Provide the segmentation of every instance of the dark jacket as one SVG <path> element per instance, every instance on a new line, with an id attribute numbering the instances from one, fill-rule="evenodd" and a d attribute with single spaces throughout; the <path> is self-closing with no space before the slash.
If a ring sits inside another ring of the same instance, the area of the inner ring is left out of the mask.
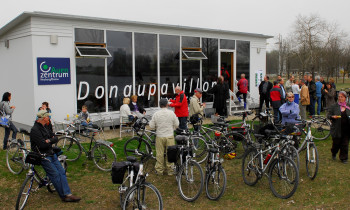
<path id="1" fill-rule="evenodd" d="M 187 98 L 183 91 L 181 91 L 178 95 L 177 93 L 175 100 L 171 99 L 170 102 L 173 102 L 168 106 L 176 108 L 175 109 L 175 113 L 177 117 L 188 117 L 189 115 L 188 103 Z"/>
<path id="2" fill-rule="evenodd" d="M 216 112 L 218 113 L 222 113 L 223 111 L 226 115 L 227 114 L 226 111 L 227 108 L 226 101 L 229 97 L 229 89 L 228 84 L 224 82 L 225 83 L 220 83 L 216 84 L 213 88 L 208 91 L 208 93 L 214 94 L 214 99 L 213 108 L 216 108 Z"/>
<path id="3" fill-rule="evenodd" d="M 141 105 L 137 102 L 136 101 L 139 112 L 143 114 L 144 111 L 145 113 L 145 110 L 142 105 Z M 129 103 L 130 111 L 135 112 L 135 110 L 136 112 L 135 107 L 132 103 L 132 102 Z"/>
<path id="4" fill-rule="evenodd" d="M 267 89 L 266 95 L 269 97 L 270 96 L 270 92 L 273 87 L 273 84 L 271 82 L 267 81 L 268 84 Z M 263 81 L 262 81 L 259 86 L 259 95 L 262 95 L 263 93 L 263 85 L 267 82 Z"/>
<path id="5" fill-rule="evenodd" d="M 52 149 L 52 144 L 54 144 L 58 142 L 58 140 L 50 130 L 42 125 L 41 123 L 35 122 L 34 125 L 31 130 L 30 134 L 31 150 L 35 152 L 39 152 L 43 154 L 53 155 L 54 153 Z M 48 138 L 50 141 L 49 143 L 45 143 Z"/>
<path id="6" fill-rule="evenodd" d="M 310 81 L 308 84 L 310 99 L 316 100 L 314 99 L 318 98 L 316 96 L 316 85 L 314 81 Z"/>
<path id="7" fill-rule="evenodd" d="M 337 116 L 341 116 L 341 112 L 340 107 L 338 104 L 333 104 L 329 109 L 327 114 L 327 118 L 331 120 L 332 124 L 331 125 L 331 129 L 330 133 L 333 138 L 340 138 L 342 137 L 341 128 L 341 118 L 337 119 L 330 118 L 335 115 Z M 346 113 L 349 118 L 350 116 L 350 110 L 346 109 Z M 346 105 L 350 107 L 350 104 L 348 104 Z"/>
<path id="8" fill-rule="evenodd" d="M 280 85 L 276 85 L 271 89 L 270 94 L 270 96 L 271 104 L 273 108 L 279 108 L 282 104 L 282 100 L 284 100 L 282 96 L 282 91 L 280 87 L 278 86 Z"/>

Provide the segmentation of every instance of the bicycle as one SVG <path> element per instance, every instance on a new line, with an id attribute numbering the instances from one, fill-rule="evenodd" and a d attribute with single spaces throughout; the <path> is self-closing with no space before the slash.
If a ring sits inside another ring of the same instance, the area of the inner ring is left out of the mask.
<path id="1" fill-rule="evenodd" d="M 331 121 L 325 117 L 320 115 L 313 115 L 315 116 L 311 116 L 312 126 L 312 134 L 313 138 L 319 140 L 323 140 L 327 139 L 330 135 Z"/>
<path id="2" fill-rule="evenodd" d="M 284 148 L 288 142 L 292 141 L 289 136 L 281 140 L 273 146 L 263 150 L 266 147 L 263 142 L 264 135 L 255 134 L 261 143 L 253 142 L 249 144 L 249 149 L 245 154 L 242 161 L 242 174 L 244 182 L 248 185 L 251 186 L 255 185 L 262 176 L 265 175 L 269 178 L 269 185 L 272 192 L 275 196 L 284 199 L 291 197 L 295 192 L 298 186 L 299 180 L 299 171 L 294 161 L 288 157 L 283 154 Z"/>
<path id="3" fill-rule="evenodd" d="M 136 157 L 128 156 L 126 161 L 120 162 L 113 162 L 112 173 L 112 180 L 113 184 L 121 184 L 118 189 L 120 196 L 121 205 L 122 209 L 156 209 L 163 210 L 163 203 L 161 195 L 157 188 L 153 184 L 146 182 L 146 177 L 149 175 L 145 171 L 144 163 L 153 156 L 149 154 L 145 154 L 141 156 L 141 161 L 138 163 Z M 123 180 L 126 171 L 128 171 L 126 178 Z"/>
<path id="4" fill-rule="evenodd" d="M 20 128 L 20 132 L 23 136 L 23 140 L 19 139 L 13 139 L 8 141 L 8 144 L 6 154 L 6 162 L 7 166 L 11 173 L 15 174 L 19 174 L 24 170 L 29 168 L 29 165 L 25 163 L 26 153 L 22 148 L 26 149 L 26 144 L 30 142 L 30 141 L 25 139 L 25 135 L 29 135 L 29 133 L 25 130 Z"/>
<path id="5" fill-rule="evenodd" d="M 219 159 L 219 149 L 215 148 L 210 148 L 208 153 L 209 153 L 207 160 L 206 167 L 206 174 L 205 185 L 206 193 L 207 197 L 211 200 L 219 200 L 223 195 L 225 191 L 226 187 L 227 179 L 225 171 L 221 164 L 224 161 Z"/>
<path id="6" fill-rule="evenodd" d="M 84 148 L 84 147 L 80 142 L 81 140 L 75 136 L 76 128 L 73 124 L 69 124 L 63 133 L 64 135 L 59 138 L 57 144 L 62 150 L 67 157 L 67 161 L 74 161 L 78 160 L 81 156 L 82 152 L 84 152 L 88 160 L 92 160 L 97 167 L 98 168 L 103 171 L 110 171 L 111 169 L 112 162 L 116 161 L 116 154 L 113 148 L 114 143 L 103 140 L 97 140 L 93 137 L 98 133 L 98 129 L 95 129 L 87 127 L 87 130 L 92 133 L 89 145 L 88 150 Z M 86 165 L 86 162 L 82 163 Z"/>
<path id="7" fill-rule="evenodd" d="M 186 201 L 191 202 L 196 200 L 200 195 L 203 189 L 203 173 L 202 169 L 197 161 L 193 160 L 194 155 L 195 156 L 193 143 L 189 136 L 177 135 L 175 138 L 177 145 L 171 146 L 168 147 L 167 152 L 168 162 L 174 163 L 174 174 L 176 178 L 179 191 L 181 197 Z"/>
<path id="8" fill-rule="evenodd" d="M 47 176 L 40 175 L 36 169 L 35 167 L 41 164 L 41 161 L 49 161 L 51 160 L 47 159 L 45 155 L 32 152 L 29 152 L 29 150 L 23 148 L 26 154 L 26 158 L 25 161 L 29 166 L 29 170 L 23 183 L 18 194 L 16 204 L 16 210 L 23 210 L 26 205 L 31 194 L 34 193 L 43 187 L 46 187 L 48 191 L 52 193 L 56 191 L 53 185 L 50 180 Z M 66 171 L 67 166 L 66 162 L 66 158 L 63 154 L 57 157 Z"/>
<path id="9" fill-rule="evenodd" d="M 152 147 L 154 148 L 155 146 L 156 136 L 156 132 L 151 130 L 147 130 L 146 127 L 147 126 L 149 122 L 147 118 L 144 117 L 136 119 L 132 127 L 135 132 L 138 135 L 126 141 L 124 145 L 124 153 L 126 157 L 129 156 L 141 156 L 145 154 L 151 154 L 153 158 L 155 158 Z"/>

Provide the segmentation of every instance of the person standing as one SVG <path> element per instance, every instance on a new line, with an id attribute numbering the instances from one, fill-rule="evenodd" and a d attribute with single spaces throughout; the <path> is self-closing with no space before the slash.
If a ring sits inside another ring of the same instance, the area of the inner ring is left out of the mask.
<path id="1" fill-rule="evenodd" d="M 241 102 L 240 95 L 243 95 L 244 103 L 244 110 L 246 107 L 246 100 L 248 89 L 248 81 L 249 80 L 245 79 L 245 74 L 241 74 L 241 78 L 238 82 L 237 84 L 238 88 L 238 93 L 237 91 L 236 95 L 238 99 L 240 103 Z"/>
<path id="2" fill-rule="evenodd" d="M 176 95 L 175 100 L 171 99 L 168 101 L 171 102 L 169 106 L 175 108 L 175 114 L 178 118 L 179 122 L 180 123 L 179 128 L 185 130 L 187 129 L 187 121 L 189 113 L 188 107 L 188 103 L 187 98 L 185 94 L 181 89 L 181 87 L 177 86 L 176 88 L 175 86 L 175 91 Z"/>
<path id="3" fill-rule="evenodd" d="M 217 82 L 217 83 L 212 89 L 208 90 L 208 93 L 214 94 L 214 99 L 213 108 L 217 109 L 216 110 L 216 115 L 225 116 L 227 113 L 227 108 L 226 101 L 229 97 L 229 91 L 228 84 L 224 82 L 224 78 L 221 76 L 219 76 Z"/>
<path id="4" fill-rule="evenodd" d="M 202 90 L 200 88 L 196 88 L 194 92 L 196 92 L 190 100 L 189 117 L 191 117 L 196 114 L 201 114 L 203 117 L 204 108 L 205 110 L 206 105 L 204 102 L 203 105 L 200 101 L 200 99 L 202 96 Z M 194 130 L 197 131 L 198 131 L 198 125 L 194 125 Z"/>
<path id="5" fill-rule="evenodd" d="M 280 119 L 279 109 L 282 104 L 282 99 L 283 101 L 282 95 L 282 91 L 279 84 L 279 81 L 274 81 L 274 85 L 270 92 L 270 96 L 271 104 L 273 108 L 274 112 L 274 122 L 278 122 Z"/>
<path id="6" fill-rule="evenodd" d="M 350 119 L 349 121 L 350 113 L 350 104 L 347 104 L 346 101 L 347 95 L 345 91 L 340 91 L 338 95 L 338 103 L 332 105 L 328 111 L 327 117 L 332 121 L 330 134 L 331 134 L 333 142 L 331 150 L 332 154 L 332 159 L 336 161 L 336 156 L 339 150 L 339 158 L 345 165 L 348 161 L 348 152 L 350 132 Z"/>
<path id="7" fill-rule="evenodd" d="M 81 198 L 73 195 L 72 194 L 67 181 L 66 173 L 53 150 L 52 145 L 57 143 L 58 139 L 51 131 L 46 128 L 50 121 L 50 114 L 45 110 L 40 110 L 37 114 L 38 119 L 35 121 L 34 125 L 31 129 L 30 136 L 31 148 L 33 152 L 41 153 L 46 155 L 46 160 L 42 160 L 41 164 L 47 175 L 50 179 L 59 195 L 64 202 L 77 202 L 81 200 Z"/>
<path id="8" fill-rule="evenodd" d="M 286 92 L 284 86 L 284 80 L 282 77 L 279 81 L 279 85 L 282 92 L 281 98 L 282 98 L 281 104 L 282 102 L 282 104 L 285 103 L 286 96 Z"/>
<path id="9" fill-rule="evenodd" d="M 273 86 L 271 82 L 269 82 L 269 76 L 266 75 L 264 78 L 264 81 L 261 82 L 259 86 L 259 92 L 260 98 L 259 111 L 261 111 L 263 106 L 264 101 L 267 109 L 268 107 L 269 109 L 270 96 L 270 92 Z"/>
<path id="10" fill-rule="evenodd" d="M 321 109 L 322 104 L 321 106 L 322 93 L 323 85 L 320 81 L 320 76 L 317 76 L 315 77 L 316 83 L 315 82 L 316 88 L 316 93 L 317 109 L 317 115 L 320 115 Z"/>
<path id="11" fill-rule="evenodd" d="M 300 107 L 300 112 L 301 118 L 302 120 L 306 120 L 306 109 L 309 104 L 310 104 L 310 100 L 309 91 L 307 85 L 305 84 L 306 82 L 303 78 L 300 82 L 301 86 L 300 97 L 300 105 L 302 105 L 298 107 Z"/>
<path id="12" fill-rule="evenodd" d="M 313 80 L 312 75 L 309 75 L 308 80 L 308 85 L 310 100 L 309 112 L 311 116 L 314 116 L 315 114 L 315 105 L 317 97 L 316 96 L 316 85 L 314 81 Z"/>
<path id="13" fill-rule="evenodd" d="M 52 112 L 50 108 L 49 107 L 49 103 L 47 102 L 42 102 L 42 106 L 38 108 L 38 111 L 43 110 L 47 110 L 47 112 L 51 114 Z M 51 115 L 50 117 L 50 122 L 48 126 L 47 126 L 53 133 L 53 128 L 51 120 Z"/>
<path id="14" fill-rule="evenodd" d="M 294 95 L 292 92 L 288 92 L 287 95 L 287 102 L 282 105 L 279 109 L 280 112 L 282 116 L 282 123 L 283 125 L 289 123 L 297 123 L 297 120 L 296 120 L 299 116 L 300 109 L 299 111 L 299 105 L 294 102 Z"/>
<path id="15" fill-rule="evenodd" d="M 297 104 L 299 104 L 300 92 L 301 90 L 299 86 L 299 82 L 298 80 L 294 80 L 292 86 L 292 91 L 294 95 L 294 102 Z"/>
<path id="16" fill-rule="evenodd" d="M 164 156 L 164 152 L 166 152 L 167 147 L 170 146 L 175 145 L 174 135 L 174 131 L 179 125 L 179 121 L 175 114 L 171 110 L 167 109 L 168 107 L 168 100 L 164 98 L 159 100 L 159 105 L 161 109 L 153 114 L 152 119 L 149 124 L 150 128 L 156 130 L 156 163 L 155 167 L 156 173 L 160 175 L 167 171 L 167 175 L 173 175 L 172 164 L 167 161 L 167 157 Z M 163 166 L 166 165 L 166 168 Z"/>
<path id="17" fill-rule="evenodd" d="M 326 107 L 328 109 L 334 104 L 336 103 L 335 99 L 336 95 L 336 92 L 334 88 L 332 87 L 330 83 L 326 83 L 326 87 L 327 87 L 325 90 Z"/>
<path id="18" fill-rule="evenodd" d="M 303 77 L 305 82 L 305 85 L 308 86 L 308 75 L 306 73 Z"/>
<path id="19" fill-rule="evenodd" d="M 8 92 L 5 92 L 3 95 L 2 100 L 0 103 L 0 109 L 4 115 L 9 116 L 8 121 L 9 119 L 8 125 L 10 126 L 6 127 L 5 126 L 5 131 L 3 143 L 3 150 L 6 150 L 7 148 L 8 139 L 10 134 L 11 129 L 12 131 L 12 139 L 16 139 L 16 136 L 18 131 L 14 124 L 12 122 L 12 115 L 16 107 L 14 106 L 10 106 L 10 102 L 12 98 L 12 94 Z"/>
<path id="20" fill-rule="evenodd" d="M 285 88 L 285 90 L 288 94 L 288 92 L 292 92 L 292 87 L 294 79 L 294 77 L 292 74 L 289 79 L 289 80 L 286 81 Z"/>
<path id="21" fill-rule="evenodd" d="M 320 77 L 320 81 L 323 85 L 322 91 L 321 104 L 321 112 L 325 110 L 323 109 L 327 107 L 325 95 L 325 90 L 327 89 L 327 85 L 326 85 L 327 83 L 325 82 L 323 77 Z"/>

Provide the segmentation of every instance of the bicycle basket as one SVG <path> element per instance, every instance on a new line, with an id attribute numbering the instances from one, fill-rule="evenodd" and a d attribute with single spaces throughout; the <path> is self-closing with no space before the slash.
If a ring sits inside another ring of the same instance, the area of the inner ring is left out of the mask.
<path id="1" fill-rule="evenodd" d="M 201 118 L 200 119 L 199 114 L 195 114 L 191 116 L 190 119 L 189 118 L 191 124 L 196 124 L 200 122 Z"/>
<path id="2" fill-rule="evenodd" d="M 42 156 L 40 154 L 33 152 L 29 152 L 27 156 L 26 155 L 25 163 L 33 164 L 34 165 L 41 165 Z"/>
<path id="3" fill-rule="evenodd" d="M 174 146 L 168 146 L 167 149 L 167 156 L 168 162 L 173 163 L 177 162 L 178 158 L 178 152 L 179 150 L 177 145 L 172 145 Z"/>
<path id="4" fill-rule="evenodd" d="M 123 183 L 124 175 L 127 169 L 127 162 L 123 161 L 124 162 L 113 162 L 112 165 L 112 173 L 111 171 L 112 183 L 115 184 L 121 184 Z"/>

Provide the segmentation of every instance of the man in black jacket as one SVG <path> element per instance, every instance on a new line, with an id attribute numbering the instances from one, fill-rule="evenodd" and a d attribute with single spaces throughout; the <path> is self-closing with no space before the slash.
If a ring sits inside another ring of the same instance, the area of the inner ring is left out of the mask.
<path id="1" fill-rule="evenodd" d="M 316 94 L 316 85 L 311 74 L 310 74 L 308 78 L 308 85 L 310 100 L 310 104 L 309 111 L 311 116 L 315 115 L 315 109 L 316 97 L 317 99 Z"/>
<path id="2" fill-rule="evenodd" d="M 259 86 L 260 103 L 259 108 L 259 113 L 262 109 L 262 107 L 265 100 L 266 109 L 267 108 L 269 108 L 270 96 L 270 90 L 271 90 L 273 86 L 271 82 L 269 82 L 269 76 L 266 75 L 264 78 L 264 81 L 261 82 Z"/>
<path id="3" fill-rule="evenodd" d="M 58 139 L 54 135 L 47 127 L 50 122 L 50 114 L 45 110 L 40 110 L 37 114 L 38 119 L 36 120 L 34 125 L 31 130 L 30 135 L 30 139 L 32 151 L 47 155 L 46 156 L 46 159 L 41 160 L 41 164 L 54 186 L 63 202 L 78 202 L 81 198 L 72 195 L 69 187 L 65 172 L 57 157 L 52 148 L 53 144 L 57 143 Z"/>

